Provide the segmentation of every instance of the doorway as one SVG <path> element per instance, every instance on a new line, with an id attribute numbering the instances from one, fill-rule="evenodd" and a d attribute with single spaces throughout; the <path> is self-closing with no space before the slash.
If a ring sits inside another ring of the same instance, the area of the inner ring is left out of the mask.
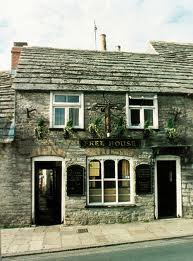
<path id="1" fill-rule="evenodd" d="M 157 161 L 157 174 L 158 194 L 158 216 L 159 218 L 170 217 L 176 217 L 176 209 L 177 207 L 176 202 L 177 204 L 176 195 L 176 161 Z"/>
<path id="2" fill-rule="evenodd" d="M 62 161 L 34 161 L 34 184 L 35 204 L 34 208 L 35 212 L 35 216 L 34 217 L 36 225 L 52 225 L 61 223 L 61 214 L 62 184 Z"/>
<path id="3" fill-rule="evenodd" d="M 182 217 L 182 209 L 181 186 L 181 170 L 180 157 L 176 156 L 166 155 L 158 156 L 155 163 L 155 218 L 165 218 Z"/>

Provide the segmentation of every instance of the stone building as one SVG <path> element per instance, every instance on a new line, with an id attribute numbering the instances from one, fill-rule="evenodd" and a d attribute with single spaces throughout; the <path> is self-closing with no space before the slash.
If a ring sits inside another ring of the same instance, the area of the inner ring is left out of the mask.
<path id="1" fill-rule="evenodd" d="M 51 48 L 19 46 L 21 52 L 13 84 L 15 92 L 15 140 L 8 144 L 1 144 L 1 174 L 1 202 L 0 223 L 6 225 L 54 224 L 61 223 L 68 225 L 79 224 L 120 223 L 136 221 L 146 221 L 166 217 L 193 217 L 193 164 L 192 153 L 193 111 L 192 107 L 193 81 L 193 44 L 183 44 L 159 42 L 151 42 L 151 53 L 140 53 L 76 50 L 68 50 Z"/>
<path id="2" fill-rule="evenodd" d="M 0 71 L 0 225 L 6 223 L 6 216 L 12 215 L 12 211 L 14 204 L 15 199 L 14 198 L 14 192 L 17 188 L 11 185 L 13 184 L 14 177 L 12 168 L 14 168 L 14 150 L 12 144 L 14 137 L 14 91 L 11 87 L 11 77 L 9 72 Z"/>

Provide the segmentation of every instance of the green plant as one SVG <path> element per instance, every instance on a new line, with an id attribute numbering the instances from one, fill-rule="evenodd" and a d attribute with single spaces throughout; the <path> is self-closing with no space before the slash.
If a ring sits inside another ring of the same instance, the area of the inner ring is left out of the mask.
<path id="1" fill-rule="evenodd" d="M 173 141 L 175 141 L 178 137 L 178 133 L 176 129 L 177 128 L 165 128 L 166 136 L 168 139 L 168 140 Z"/>
<path id="2" fill-rule="evenodd" d="M 174 123 L 174 119 L 173 118 L 169 118 L 167 122 L 167 127 L 166 128 L 170 129 L 174 128 L 175 124 Z"/>
<path id="3" fill-rule="evenodd" d="M 179 135 L 177 130 L 175 126 L 174 120 L 173 118 L 169 118 L 167 122 L 167 125 L 165 129 L 166 137 L 169 141 L 174 142 L 176 141 Z"/>
<path id="4" fill-rule="evenodd" d="M 102 121 L 102 117 L 98 116 L 100 117 L 98 117 L 94 116 L 96 117 L 91 117 L 88 127 L 88 130 L 93 137 L 100 137 L 101 135 Z"/>
<path id="5" fill-rule="evenodd" d="M 35 133 L 37 138 L 39 139 L 43 139 L 48 132 L 48 129 L 46 125 L 45 120 L 43 117 L 41 117 L 37 119 L 37 125 L 35 129 Z"/>
<path id="6" fill-rule="evenodd" d="M 125 129 L 125 122 L 123 117 L 121 116 L 122 117 L 118 117 L 115 121 L 114 127 L 115 131 L 115 135 L 118 137 L 120 137 L 124 135 Z"/>
<path id="7" fill-rule="evenodd" d="M 144 129 L 143 134 L 144 138 L 149 138 L 153 133 L 153 129 L 149 126 L 150 124 L 148 120 L 146 121 L 145 121 L 144 125 Z"/>
<path id="8" fill-rule="evenodd" d="M 73 130 L 72 132 L 73 127 L 73 123 L 72 120 L 69 120 L 64 128 L 64 138 L 66 138 L 66 139 L 70 137 L 72 134 L 73 136 Z"/>

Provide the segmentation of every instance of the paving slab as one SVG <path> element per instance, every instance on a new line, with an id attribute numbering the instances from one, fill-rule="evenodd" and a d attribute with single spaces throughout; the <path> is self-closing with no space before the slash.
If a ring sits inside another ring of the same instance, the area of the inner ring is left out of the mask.
<path id="1" fill-rule="evenodd" d="M 65 248 L 69 248 L 73 246 L 73 247 L 77 247 L 77 248 L 81 245 L 80 238 L 78 236 L 74 235 L 65 235 L 67 236 L 62 236 L 61 241 L 62 239 L 62 246 Z"/>
<path id="2" fill-rule="evenodd" d="M 43 247 L 43 241 L 31 241 L 29 245 L 29 249 L 30 251 L 37 250 L 41 250 Z"/>
<path id="3" fill-rule="evenodd" d="M 6 256 L 23 255 L 70 250 L 105 246 L 128 243 L 140 242 L 152 240 L 156 240 L 181 237 L 184 236 L 193 236 L 193 219 L 176 218 L 174 219 L 169 219 L 157 220 L 150 222 L 139 222 L 123 224 L 102 224 L 86 226 L 67 226 L 63 225 L 30 227 L 26 228 L 3 229 L 1 234 L 2 252 L 2 256 Z"/>

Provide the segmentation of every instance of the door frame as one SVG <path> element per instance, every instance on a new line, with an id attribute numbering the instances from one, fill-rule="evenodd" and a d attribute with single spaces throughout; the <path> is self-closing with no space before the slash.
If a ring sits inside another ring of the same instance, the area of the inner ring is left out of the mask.
<path id="1" fill-rule="evenodd" d="M 61 223 L 64 223 L 65 221 L 65 191 L 64 180 L 65 166 L 65 162 L 64 158 L 55 156 L 38 156 L 32 158 L 32 212 L 31 216 L 32 220 L 32 223 L 35 224 L 35 162 L 40 161 L 61 161 L 62 165 L 61 171 L 62 169 L 61 178 Z"/>
<path id="2" fill-rule="evenodd" d="M 157 173 L 157 161 L 176 161 L 176 198 L 177 196 L 176 201 L 177 205 L 176 214 L 177 217 L 182 217 L 182 197 L 181 178 L 181 163 L 180 158 L 179 156 L 169 155 L 159 155 L 161 156 L 157 156 L 155 160 L 155 173 L 154 177 L 155 191 L 155 218 L 158 219 L 158 185 L 157 180 L 158 182 Z"/>

